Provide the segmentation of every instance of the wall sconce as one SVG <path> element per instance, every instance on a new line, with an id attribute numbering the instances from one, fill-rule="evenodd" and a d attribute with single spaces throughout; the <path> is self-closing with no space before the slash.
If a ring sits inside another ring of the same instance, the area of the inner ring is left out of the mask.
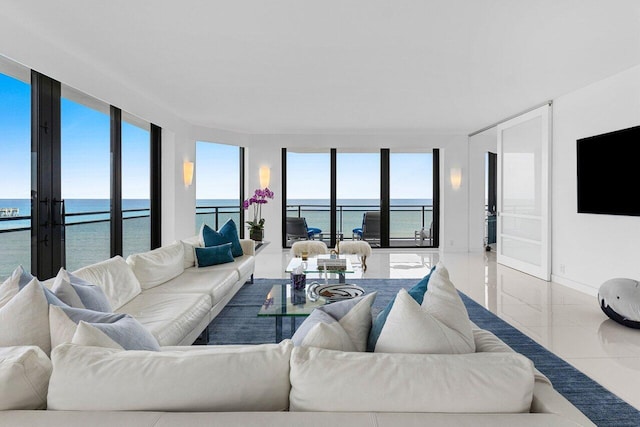
<path id="1" fill-rule="evenodd" d="M 451 168 L 450 173 L 450 179 L 451 185 L 454 190 L 458 190 L 461 186 L 462 180 L 462 170 L 459 168 Z"/>
<path id="2" fill-rule="evenodd" d="M 261 166 L 259 170 L 259 175 L 260 187 L 263 189 L 268 187 L 270 182 L 270 168 L 267 166 Z"/>
<path id="3" fill-rule="evenodd" d="M 194 166 L 194 162 L 188 161 L 184 161 L 183 166 L 183 178 L 185 186 L 187 187 L 191 186 L 193 180 Z"/>

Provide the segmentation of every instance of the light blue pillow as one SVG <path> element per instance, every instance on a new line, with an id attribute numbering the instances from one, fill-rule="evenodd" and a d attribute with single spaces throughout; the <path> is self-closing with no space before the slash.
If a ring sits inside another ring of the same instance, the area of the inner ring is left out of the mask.
<path id="1" fill-rule="evenodd" d="M 49 289 L 40 282 L 39 283 L 43 290 L 48 304 L 65 307 L 67 304 L 61 300 Z M 28 284 L 35 277 L 28 272 L 20 265 L 18 268 L 21 269 L 21 272 L 18 284 L 18 289 L 20 290 Z"/>
<path id="2" fill-rule="evenodd" d="M 379 337 L 382 331 L 388 316 L 395 301 L 395 295 L 392 300 L 388 304 L 377 316 L 373 322 L 368 338 L 367 349 L 368 352 L 373 352 Z M 425 277 L 408 291 L 409 295 L 420 305 L 422 304 L 428 285 L 429 280 L 436 267 L 434 266 Z"/>
<path id="3" fill-rule="evenodd" d="M 76 324 L 76 325 L 83 321 L 96 328 L 126 350 L 144 350 L 159 351 L 160 347 L 156 339 L 146 328 L 130 315 L 118 313 L 107 313 L 71 307 L 60 307 L 60 311 Z"/>
<path id="4" fill-rule="evenodd" d="M 295 332 L 292 338 L 294 346 L 311 346 L 346 351 L 362 351 L 366 349 L 368 333 L 371 326 L 371 307 L 378 293 L 374 292 L 367 295 L 329 304 L 314 309 Z M 317 334 L 312 338 L 312 332 L 320 323 L 331 327 L 322 332 L 320 340 Z"/>
<path id="5" fill-rule="evenodd" d="M 195 246 L 196 264 L 197 267 L 203 267 L 226 263 L 234 262 L 234 258 L 232 254 L 232 243 L 225 243 L 225 244 L 200 248 Z"/>
<path id="6" fill-rule="evenodd" d="M 104 292 L 101 288 L 62 269 L 60 269 L 52 290 L 55 295 L 62 301 L 68 305 L 75 308 L 82 308 L 102 312 L 112 312 L 112 308 Z"/>
<path id="7" fill-rule="evenodd" d="M 243 256 L 243 251 L 240 242 L 236 224 L 232 219 L 228 219 L 222 227 L 217 231 L 213 230 L 212 228 L 205 224 L 202 230 L 202 238 L 205 247 L 218 246 L 227 243 L 231 243 L 232 245 L 231 252 L 234 257 Z"/>

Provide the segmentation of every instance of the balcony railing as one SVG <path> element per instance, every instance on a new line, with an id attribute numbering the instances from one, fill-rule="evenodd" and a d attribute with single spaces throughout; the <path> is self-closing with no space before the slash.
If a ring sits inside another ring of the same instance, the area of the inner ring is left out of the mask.
<path id="1" fill-rule="evenodd" d="M 74 270 L 83 266 L 106 259 L 110 257 L 110 234 L 109 221 L 110 211 L 91 211 L 91 212 L 65 213 L 65 240 L 67 269 Z M 30 266 L 31 253 L 31 216 L 19 216 L 15 217 L 0 217 L 0 278 L 8 276 L 17 265 Z M 123 209 L 123 255 L 146 251 L 150 249 L 150 208 Z"/>
<path id="2" fill-rule="evenodd" d="M 433 215 L 433 206 L 420 204 L 395 204 L 390 207 L 390 237 L 393 241 L 391 245 L 402 245 L 402 242 L 413 244 L 416 237 L 416 232 L 423 228 L 427 230 L 431 227 Z M 337 231 L 345 238 L 352 238 L 352 229 L 361 227 L 364 212 L 381 210 L 379 205 L 340 204 L 336 206 L 336 215 Z M 330 205 L 289 204 L 286 211 L 287 216 L 305 217 L 308 226 L 322 229 L 324 233 L 329 236 L 330 220 Z"/>

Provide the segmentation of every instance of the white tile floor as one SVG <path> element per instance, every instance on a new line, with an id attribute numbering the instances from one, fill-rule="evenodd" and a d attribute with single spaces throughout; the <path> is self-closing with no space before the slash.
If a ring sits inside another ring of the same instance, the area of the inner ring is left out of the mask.
<path id="1" fill-rule="evenodd" d="M 349 278 L 421 278 L 441 259 L 450 271 L 452 281 L 460 290 L 485 307 L 640 410 L 640 331 L 624 327 L 607 318 L 598 305 L 596 298 L 553 282 L 546 282 L 495 263 L 495 253 L 442 253 L 432 250 L 392 249 L 377 249 L 367 261 L 368 269 L 364 275 L 359 267 Z M 255 277 L 264 278 L 286 278 L 284 271 L 290 257 L 289 251 L 267 246 L 257 257 Z"/>

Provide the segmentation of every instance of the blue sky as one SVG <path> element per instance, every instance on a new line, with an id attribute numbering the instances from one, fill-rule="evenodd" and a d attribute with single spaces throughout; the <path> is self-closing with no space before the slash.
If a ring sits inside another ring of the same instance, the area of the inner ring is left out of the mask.
<path id="1" fill-rule="evenodd" d="M 110 197 L 110 120 L 109 115 L 63 98 L 61 104 L 62 126 L 61 130 L 62 142 L 62 179 L 63 197 L 68 199 L 85 198 L 105 199 Z M 30 85 L 4 75 L 0 73 L 0 145 L 1 149 L 0 164 L 4 179 L 0 180 L 0 198 L 30 199 L 31 181 Z M 122 129 L 122 138 L 123 198 L 149 199 L 149 132 L 131 124 L 123 122 Z"/>

